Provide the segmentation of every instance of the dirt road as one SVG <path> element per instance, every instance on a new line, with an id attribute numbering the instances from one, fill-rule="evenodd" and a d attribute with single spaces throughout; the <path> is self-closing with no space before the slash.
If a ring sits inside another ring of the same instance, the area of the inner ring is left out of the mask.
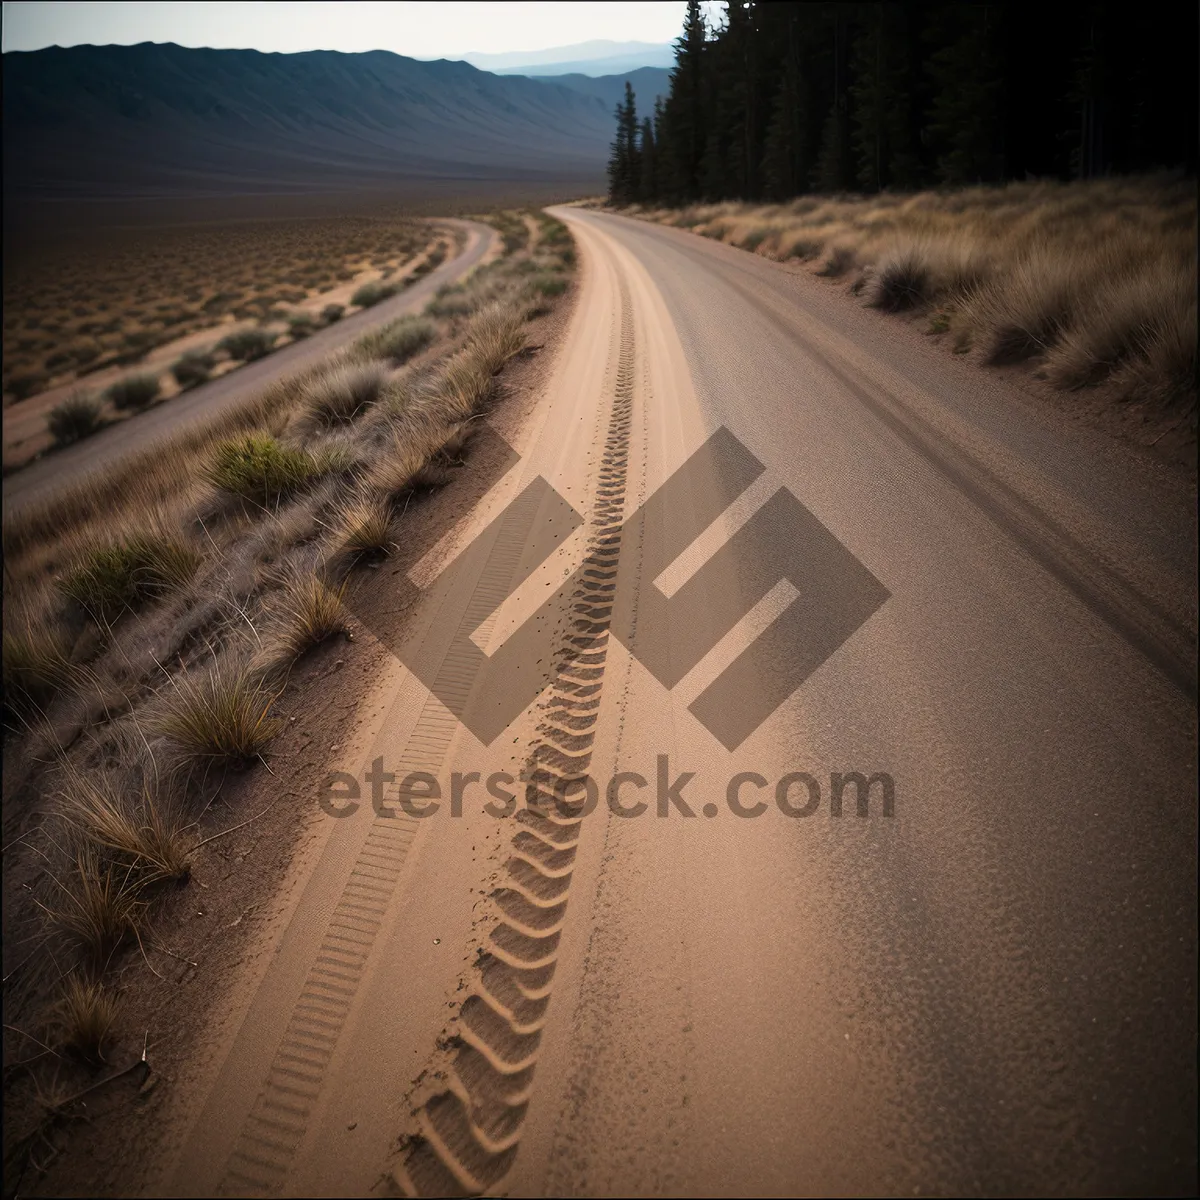
<path id="1" fill-rule="evenodd" d="M 155 1185 L 169 1194 L 385 1195 L 389 1194 L 648 1195 L 1188 1193 L 1195 1188 L 1195 514 L 1192 487 L 1165 469 L 1066 424 L 996 377 L 953 359 L 816 279 L 680 232 L 567 208 L 582 253 L 582 294 L 543 398 L 516 445 L 517 462 L 413 574 L 428 589 L 395 667 L 361 703 L 370 720 L 328 765 L 355 775 L 301 859 L 299 877 L 230 1007 L 229 1033 L 180 1105 L 182 1135 L 167 1147 Z M 595 811 L 489 815 L 507 788 L 497 776 L 597 782 Z M 557 668 L 541 697 L 485 746 L 485 739 L 548 662 Z M 861 808 L 852 774 L 877 778 Z M 528 656 L 504 658 L 518 632 Z"/>
<path id="2" fill-rule="evenodd" d="M 3 479 L 3 503 L 7 515 L 49 497 L 58 488 L 78 480 L 85 473 L 100 470 L 167 435 L 249 398 L 277 379 L 313 363 L 347 345 L 367 331 L 407 313 L 419 312 L 442 284 L 454 282 L 486 256 L 497 235 L 488 225 L 446 218 L 441 224 L 465 227 L 468 236 L 463 251 L 402 292 L 369 309 L 362 310 L 276 352 L 208 382 L 128 420 L 111 425 L 87 439 L 31 463 Z"/>

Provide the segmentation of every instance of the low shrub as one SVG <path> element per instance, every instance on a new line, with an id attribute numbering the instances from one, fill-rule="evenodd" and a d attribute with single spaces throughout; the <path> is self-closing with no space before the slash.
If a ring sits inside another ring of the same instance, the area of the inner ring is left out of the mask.
<path id="1" fill-rule="evenodd" d="M 308 337 L 314 332 L 316 325 L 312 316 L 306 313 L 299 313 L 291 316 L 288 320 L 288 326 L 291 337 L 297 340 Z"/>
<path id="2" fill-rule="evenodd" d="M 102 425 L 102 402 L 95 397 L 81 393 L 73 393 L 53 408 L 47 418 L 48 428 L 57 445 L 65 446 L 86 438 L 97 431 Z"/>
<path id="3" fill-rule="evenodd" d="M 373 306 L 395 294 L 398 289 L 393 285 L 388 285 L 378 281 L 372 281 L 364 284 L 355 291 L 351 298 L 351 304 L 364 308 Z"/>
<path id="4" fill-rule="evenodd" d="M 141 410 L 149 406 L 160 394 L 160 382 L 158 376 L 148 373 L 129 376 L 115 382 L 105 390 L 104 396 L 118 411 Z"/>
<path id="5" fill-rule="evenodd" d="M 246 329 L 228 335 L 217 344 L 217 348 L 226 352 L 232 358 L 239 361 L 252 361 L 262 357 L 270 352 L 276 342 L 276 335 L 262 329 Z"/>
<path id="6" fill-rule="evenodd" d="M 193 350 L 184 353 L 172 366 L 171 372 L 181 388 L 188 388 L 206 382 L 209 378 L 215 362 L 211 351 L 201 350 Z"/>

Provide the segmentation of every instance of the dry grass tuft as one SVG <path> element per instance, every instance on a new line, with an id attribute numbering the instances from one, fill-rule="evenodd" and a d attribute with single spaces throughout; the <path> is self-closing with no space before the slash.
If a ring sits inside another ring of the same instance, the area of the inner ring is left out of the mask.
<path id="1" fill-rule="evenodd" d="M 335 522 L 339 532 L 338 541 L 341 552 L 354 560 L 384 556 L 391 552 L 395 545 L 391 524 L 392 516 L 390 505 L 378 497 L 363 496 L 351 500 L 341 506 L 336 513 Z"/>
<path id="2" fill-rule="evenodd" d="M 927 301 L 930 295 L 930 275 L 927 261 L 916 248 L 910 246 L 892 254 L 879 264 L 877 271 L 867 286 L 869 305 L 890 313 L 916 307 Z"/>
<path id="3" fill-rule="evenodd" d="M 110 624 L 145 601 L 178 589 L 191 580 L 201 561 L 200 552 L 182 539 L 157 532 L 134 534 L 123 541 L 101 546 L 87 553 L 60 582 L 60 589 L 98 622 Z"/>
<path id="4" fill-rule="evenodd" d="M 523 314 L 519 305 L 507 304 L 496 302 L 481 310 L 474 318 L 464 351 L 478 362 L 481 369 L 493 375 L 499 372 L 507 362 L 522 350 L 527 342 L 523 326 Z"/>
<path id="5" fill-rule="evenodd" d="M 277 656 L 279 661 L 291 663 L 311 649 L 332 637 L 349 632 L 343 602 L 346 584 L 332 589 L 316 572 L 290 579 L 283 591 L 276 610 L 277 630 Z"/>
<path id="6" fill-rule="evenodd" d="M 351 298 L 351 304 L 364 308 L 373 306 L 394 295 L 398 289 L 394 286 L 385 284 L 381 281 L 372 281 L 364 284 L 356 290 Z"/>
<path id="7" fill-rule="evenodd" d="M 160 382 L 158 376 L 151 374 L 142 374 L 126 377 L 110 385 L 104 392 L 104 396 L 117 411 L 141 410 L 149 406 L 160 394 Z"/>
<path id="8" fill-rule="evenodd" d="M 328 426 L 350 423 L 370 406 L 377 402 L 390 374 L 386 364 L 379 362 L 368 362 L 361 365 L 339 365 L 312 381 L 304 391 L 302 402 L 306 405 L 310 422 L 317 425 Z"/>
<path id="9" fill-rule="evenodd" d="M 435 338 L 437 330 L 433 322 L 424 317 L 416 316 L 405 316 L 359 338 L 354 345 L 353 352 L 356 357 L 371 359 L 386 359 L 397 365 L 402 365 L 430 344 Z"/>
<path id="10" fill-rule="evenodd" d="M 172 374 L 181 388 L 196 386 L 208 380 L 215 362 L 214 356 L 210 351 L 200 350 L 192 350 L 183 354 L 171 367 Z"/>
<path id="11" fill-rule="evenodd" d="M 66 979 L 61 996 L 53 1010 L 53 1025 L 57 1041 L 91 1063 L 103 1063 L 105 1044 L 117 1019 L 119 1007 L 115 994 L 100 983 L 76 973 Z"/>
<path id="12" fill-rule="evenodd" d="M 204 472 L 207 479 L 220 490 L 262 506 L 275 505 L 322 474 L 322 465 L 312 453 L 284 446 L 274 437 L 259 433 L 220 443 L 214 449 L 212 460 Z"/>
<path id="13" fill-rule="evenodd" d="M 243 765 L 258 756 L 279 730 L 279 722 L 269 716 L 276 694 L 249 664 L 229 659 L 209 669 L 172 679 L 162 694 L 159 709 L 149 720 L 150 731 L 165 738 L 175 761 L 189 768 Z"/>
<path id="14" fill-rule="evenodd" d="M 103 968 L 127 937 L 135 933 L 145 911 L 145 903 L 140 897 L 140 885 L 136 868 L 108 861 L 93 848 L 86 846 L 77 850 L 64 878 L 48 871 L 51 893 L 46 901 L 34 899 L 52 926 L 66 936 L 93 967 Z"/>
<path id="15" fill-rule="evenodd" d="M 3 671 L 4 703 L 6 712 L 20 719 L 25 719 L 42 710 L 70 677 L 71 671 L 65 641 L 50 625 L 31 623 L 21 628 L 6 629 L 3 634 Z"/>
<path id="16" fill-rule="evenodd" d="M 121 789 L 109 778 L 67 767 L 63 785 L 53 797 L 54 810 L 75 837 L 85 845 L 100 849 L 115 862 L 130 870 L 139 888 L 167 881 L 182 881 L 188 877 L 190 844 L 183 832 L 183 822 L 176 807 L 164 793 L 157 793 L 146 783 L 135 789 Z"/>
<path id="17" fill-rule="evenodd" d="M 246 362 L 255 360 L 265 356 L 275 347 L 276 335 L 262 329 L 251 328 L 235 332 L 221 339 L 217 344 L 217 348 L 226 352 L 233 359 Z"/>
<path id="18" fill-rule="evenodd" d="M 102 413 L 103 405 L 99 399 L 84 393 L 73 393 L 53 408 L 47 418 L 47 426 L 57 445 L 66 446 L 92 435 L 103 425 Z"/>

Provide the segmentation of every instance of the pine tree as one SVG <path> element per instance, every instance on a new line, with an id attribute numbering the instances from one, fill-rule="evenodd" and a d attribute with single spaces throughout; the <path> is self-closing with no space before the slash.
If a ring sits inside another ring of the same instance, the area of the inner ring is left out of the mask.
<path id="1" fill-rule="evenodd" d="M 615 113 L 617 124 L 617 134 L 613 143 L 608 168 L 610 202 L 616 205 L 632 204 L 637 199 L 640 182 L 640 156 L 637 142 L 638 126 L 634 93 L 631 84 L 626 80 L 624 101 L 618 103 Z"/>
<path id="2" fill-rule="evenodd" d="M 654 133 L 654 123 L 650 117 L 646 117 L 641 124 L 639 155 L 639 174 L 637 192 L 638 201 L 643 204 L 652 204 L 656 201 L 658 192 L 657 175 L 657 154 Z"/>
<path id="3" fill-rule="evenodd" d="M 705 83 L 705 60 L 707 29 L 699 0 L 688 0 L 683 32 L 675 44 L 676 63 L 670 77 L 670 90 L 663 114 L 663 134 L 658 143 L 664 196 L 674 203 L 689 202 L 699 196 L 701 168 L 707 137 L 707 99 Z"/>
<path id="4" fill-rule="evenodd" d="M 1070 154 L 1072 176 L 1078 178 L 1091 178 L 1105 171 L 1104 133 L 1105 101 L 1107 89 L 1107 66 L 1102 15 L 1094 10 L 1089 15 L 1083 48 L 1078 57 L 1069 97 L 1079 116 L 1078 138 Z"/>
<path id="5" fill-rule="evenodd" d="M 777 77 L 778 81 L 772 103 L 764 144 L 761 172 L 764 194 L 767 198 L 778 201 L 787 199 L 800 193 L 806 186 L 805 158 L 806 152 L 803 105 L 800 82 L 799 12 L 796 5 L 788 5 L 786 28 L 786 47 Z"/>
<path id="6" fill-rule="evenodd" d="M 762 167 L 765 194 L 768 198 L 779 201 L 789 199 L 804 190 L 806 185 L 804 128 L 798 73 L 794 63 L 788 62 L 777 92 L 766 137 Z"/>
<path id="7" fill-rule="evenodd" d="M 812 179 L 814 187 L 819 191 L 833 192 L 845 190 L 852 186 L 853 180 L 849 133 L 849 15 L 846 4 L 834 4 L 831 29 L 833 82 L 832 97 L 821 131 L 820 146 Z"/>
<path id="8" fill-rule="evenodd" d="M 953 3 L 940 10 L 929 32 L 930 40 L 939 46 L 930 57 L 929 71 L 936 87 L 926 128 L 930 142 L 938 153 L 937 174 L 943 184 L 957 185 L 993 181 L 1004 177 L 1004 159 L 1000 143 L 1002 88 L 1000 49 L 1001 7 L 994 4 L 974 5 Z"/>
<path id="9" fill-rule="evenodd" d="M 912 142 L 910 105 L 913 83 L 908 47 L 907 11 L 903 5 L 876 2 L 871 9 L 853 47 L 851 59 L 851 104 L 852 142 L 857 162 L 857 180 L 866 191 L 877 191 L 888 187 L 911 188 L 918 185 L 919 165 Z"/>

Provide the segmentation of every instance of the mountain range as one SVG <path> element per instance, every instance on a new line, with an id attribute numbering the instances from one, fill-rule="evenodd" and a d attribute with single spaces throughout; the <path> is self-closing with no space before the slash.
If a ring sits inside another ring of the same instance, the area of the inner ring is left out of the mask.
<path id="1" fill-rule="evenodd" d="M 625 74 L 643 68 L 671 68 L 675 54 L 670 44 L 595 40 L 587 42 L 537 51 L 497 53 L 472 53 L 463 55 L 462 59 L 481 69 L 502 75 L 521 74 L 534 77 L 573 74 L 596 76 Z"/>
<path id="2" fill-rule="evenodd" d="M 513 183 L 570 181 L 600 184 L 614 132 L 613 110 L 627 76 L 555 78 L 496 75 L 459 61 L 420 61 L 388 52 L 271 54 L 250 50 L 215 50 L 146 43 L 132 46 L 82 46 L 7 53 L 3 56 L 5 197 L 76 197 L 273 192 L 494 180 Z M 643 112 L 666 87 L 667 71 L 647 68 L 631 74 Z"/>

